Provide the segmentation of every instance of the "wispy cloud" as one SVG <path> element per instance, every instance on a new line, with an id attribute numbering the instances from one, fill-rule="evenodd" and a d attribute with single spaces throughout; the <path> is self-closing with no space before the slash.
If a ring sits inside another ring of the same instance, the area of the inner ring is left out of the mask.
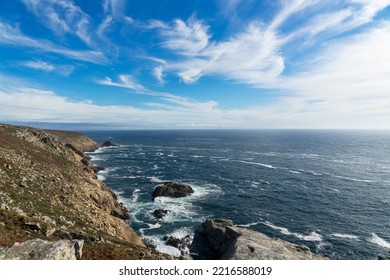
<path id="1" fill-rule="evenodd" d="M 51 72 L 55 70 L 55 67 L 51 64 L 48 63 L 41 60 L 33 60 L 31 61 L 26 61 L 21 63 L 21 65 L 22 65 L 29 68 L 33 69 L 40 70 L 48 72 Z"/>
<path id="2" fill-rule="evenodd" d="M 22 33 L 19 28 L 5 23 L 0 20 L 0 44 L 4 45 L 8 45 L 18 47 L 26 47 L 34 49 L 42 52 L 55 53 L 72 59 L 100 64 L 104 64 L 108 63 L 108 60 L 103 53 L 99 51 L 87 50 L 77 50 L 69 49 L 59 46 L 58 46 L 47 40 L 40 39 L 36 39 L 28 36 Z"/>
<path id="3" fill-rule="evenodd" d="M 30 122 L 76 123 L 81 122 L 105 124 L 108 123 L 122 127 L 145 128 L 199 127 L 232 126 L 236 123 L 234 120 L 224 117 L 224 113 L 217 108 L 217 103 L 211 101 L 205 102 L 200 102 L 166 93 L 160 93 L 159 97 L 163 98 L 167 103 L 155 103 L 145 104 L 150 108 L 146 109 L 137 108 L 133 106 L 105 106 L 97 105 L 90 101 L 75 101 L 57 94 L 53 90 L 43 89 L 36 85 L 32 87 L 25 82 L 8 76 L 0 76 L 0 119 L 5 122 L 11 121 Z M 138 89 L 140 85 L 132 85 L 129 81 L 129 77 L 122 77 L 120 82 L 116 83 L 112 83 L 107 80 L 106 84 L 113 86 L 119 86 L 131 89 L 135 88 Z"/>
<path id="4" fill-rule="evenodd" d="M 126 5 L 126 1 L 122 0 L 103 0 L 103 9 L 106 15 L 111 15 L 114 19 L 128 23 L 132 23 L 134 20 L 130 17 L 125 15 Z"/>
<path id="5" fill-rule="evenodd" d="M 284 107 L 285 112 L 289 112 L 290 116 L 302 121 L 306 117 L 313 122 L 330 127 L 351 127 L 356 126 L 370 127 L 370 122 L 372 127 L 383 128 L 390 119 L 390 97 L 388 91 L 390 87 L 390 63 L 390 55 L 387 51 L 390 47 L 390 23 L 386 22 L 362 33 L 339 40 L 327 45 L 320 53 L 316 54 L 316 64 L 310 63 L 310 57 L 307 62 L 308 68 L 303 72 L 281 77 L 275 82 L 274 87 L 289 92 L 289 96 L 279 99 L 280 103 L 289 104 Z"/>
<path id="6" fill-rule="evenodd" d="M 80 7 L 76 5 L 71 1 L 65 0 L 61 1 L 51 0 L 21 0 L 27 7 L 37 18 L 41 22 L 49 29 L 59 36 L 63 36 L 66 34 L 73 34 L 79 38 L 89 46 L 92 44 L 91 33 L 91 28 L 90 17 L 82 11 Z"/>
<path id="7" fill-rule="evenodd" d="M 125 88 L 133 90 L 137 93 L 144 93 L 145 89 L 142 85 L 138 83 L 129 75 L 121 74 L 123 75 L 119 75 L 119 81 L 117 82 L 113 82 L 111 78 L 107 77 L 104 78 L 106 79 L 98 80 L 97 79 L 97 83 L 102 85 L 118 87 Z"/>
<path id="8" fill-rule="evenodd" d="M 153 70 L 153 74 L 154 76 L 161 85 L 163 85 L 165 82 L 164 77 L 163 68 L 160 64 L 159 66 L 156 66 Z"/>
<path id="9" fill-rule="evenodd" d="M 97 80 L 97 83 L 103 85 L 123 88 L 132 90 L 132 93 L 136 94 L 147 95 L 151 96 L 158 97 L 158 102 L 144 104 L 150 107 L 156 108 L 160 108 L 168 110 L 184 111 L 193 110 L 201 112 L 202 109 L 208 111 L 210 107 L 214 108 L 218 105 L 216 102 L 212 101 L 199 102 L 199 101 L 189 98 L 184 97 L 166 92 L 153 91 L 136 82 L 134 78 L 130 75 L 121 74 L 118 78 L 119 81 L 113 82 L 111 78 L 107 77 L 102 80 Z M 165 104 L 168 102 L 170 104 Z"/>
<path id="10" fill-rule="evenodd" d="M 267 30 L 255 23 L 250 24 L 243 33 L 237 35 L 224 42 L 208 42 L 209 35 L 205 33 L 208 29 L 208 26 L 203 26 L 201 22 L 192 20 L 185 28 L 195 30 L 185 32 L 188 34 L 198 33 L 198 43 L 194 43 L 187 39 L 188 35 L 180 37 L 180 32 L 176 33 L 178 38 L 170 40 L 164 42 L 163 46 L 168 48 L 177 50 L 178 54 L 186 56 L 182 61 L 169 63 L 166 67 L 167 70 L 176 71 L 182 80 L 187 83 L 192 83 L 197 81 L 201 76 L 208 75 L 218 76 L 251 84 L 271 80 L 276 77 L 283 71 L 284 67 L 283 59 L 278 52 L 280 44 L 275 33 Z M 165 39 L 168 39 L 165 33 Z"/>
<path id="11" fill-rule="evenodd" d="M 54 72 L 59 74 L 63 76 L 67 76 L 71 74 L 74 70 L 74 66 L 68 65 L 54 65 L 52 64 L 39 59 L 36 60 L 24 61 L 17 64 L 31 69 L 47 72 Z"/>
<path id="12" fill-rule="evenodd" d="M 291 43 L 298 44 L 302 49 L 311 45 L 310 41 L 325 42 L 337 35 L 368 23 L 382 10 L 390 5 L 390 0 L 369 1 L 365 0 L 349 0 L 350 5 L 346 7 L 337 1 L 329 5 L 324 9 L 324 2 L 316 0 L 281 1 L 280 10 L 268 24 L 260 20 L 248 22 L 245 29 L 224 41 L 213 41 L 210 29 L 205 23 L 192 17 L 186 22 L 176 19 L 172 24 L 156 21 L 152 26 L 160 31 L 161 46 L 176 55 L 175 59 L 168 60 L 164 69 L 167 71 L 176 72 L 185 83 L 194 83 L 203 76 L 215 76 L 257 87 L 267 87 L 283 74 L 286 58 L 283 53 L 283 49 L 287 48 Z M 284 28 L 291 19 L 294 18 L 294 28 Z M 229 5 L 236 5 L 240 1 L 229 1 Z M 322 37 L 318 34 L 327 32 L 327 36 Z M 293 17 L 300 13 L 299 21 Z"/>
<path id="13" fill-rule="evenodd" d="M 176 52 L 179 54 L 192 56 L 197 55 L 208 46 L 209 37 L 208 30 L 209 27 L 204 25 L 193 16 L 186 22 L 179 19 L 174 20 L 173 24 L 160 29 L 159 33 L 163 40 L 162 45 L 165 48 Z"/>

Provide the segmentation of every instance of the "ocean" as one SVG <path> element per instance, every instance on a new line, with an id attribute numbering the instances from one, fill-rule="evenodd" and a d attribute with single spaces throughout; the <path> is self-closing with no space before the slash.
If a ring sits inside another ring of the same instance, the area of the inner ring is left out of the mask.
<path id="1" fill-rule="evenodd" d="M 174 131 L 162 130 L 158 131 L 88 131 L 84 133 L 100 144 L 110 138 L 121 146 L 102 148 L 89 154 L 94 164 L 105 167 L 97 176 L 119 195 L 118 196 L 131 213 L 129 224 L 141 237 L 161 251 L 178 256 L 180 250 L 164 244 L 164 236 L 182 237 L 193 234 L 196 227 L 205 219 L 214 218 L 232 219 L 235 225 L 259 231 L 273 237 L 308 246 L 312 251 L 333 259 L 377 259 L 379 255 L 389 255 L 390 245 L 390 131 L 330 130 L 178 130 Z M 184 198 L 157 198 L 154 202 L 151 195 L 155 187 L 166 181 L 175 181 L 191 185 L 195 191 L 194 195 Z M 157 221 L 151 213 L 156 209 L 170 210 L 164 219 Z"/>

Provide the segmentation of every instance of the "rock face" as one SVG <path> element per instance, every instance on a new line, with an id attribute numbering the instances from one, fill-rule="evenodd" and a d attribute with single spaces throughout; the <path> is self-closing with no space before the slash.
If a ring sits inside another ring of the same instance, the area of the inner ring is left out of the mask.
<path id="1" fill-rule="evenodd" d="M 184 184 L 172 182 L 167 182 L 162 185 L 158 186 L 157 186 L 152 194 L 153 199 L 159 196 L 171 197 L 175 198 L 184 197 L 191 195 L 194 191 L 191 187 L 191 186 Z"/>
<path id="2" fill-rule="evenodd" d="M 154 253 L 145 253 L 152 251 L 132 229 L 125 220 L 129 218 L 126 208 L 118 202 L 115 193 L 96 177 L 88 158 L 80 148 L 91 148 L 92 140 L 82 135 L 81 140 L 77 138 L 78 133 L 56 132 L 61 138 L 39 129 L 6 125 L 0 124 L 0 247 L 10 247 L 16 242 L 21 243 L 30 239 L 48 239 L 52 240 L 67 239 L 83 239 L 86 243 L 84 247 L 84 255 L 100 259 L 117 257 L 121 248 L 117 248 L 115 244 L 130 244 L 136 252 L 131 256 L 120 253 L 120 258 L 153 258 Z M 114 248 L 114 254 L 103 248 Z M 73 143 L 68 143 L 62 139 L 71 139 Z M 99 252 L 93 250 L 98 247 Z"/>
<path id="3" fill-rule="evenodd" d="M 8 248 L 0 248 L 0 260 L 6 260 L 4 259 L 13 260 L 77 260 L 81 259 L 84 242 L 83 240 L 72 240 L 46 241 L 39 239 L 33 239 L 24 242 L 20 244 L 16 243 L 12 247 Z"/>
<path id="4" fill-rule="evenodd" d="M 104 142 L 99 146 L 104 147 L 110 147 L 119 146 L 119 145 L 115 143 L 111 140 L 108 140 Z"/>
<path id="5" fill-rule="evenodd" d="M 195 233 L 195 237 L 190 249 L 192 254 L 194 254 L 196 259 L 215 259 L 238 260 L 320 260 L 326 258 L 312 253 L 308 247 L 291 243 L 286 241 L 275 238 L 271 238 L 259 232 L 241 228 L 234 226 L 232 221 L 228 220 L 206 220 Z"/>
<path id="6" fill-rule="evenodd" d="M 79 150 L 84 152 L 88 152 L 93 151 L 99 148 L 99 145 L 95 142 L 86 136 L 80 133 L 76 132 L 57 130 L 44 130 L 47 132 L 51 135 L 54 135 L 61 139 L 63 142 L 69 144 L 73 146 Z"/>

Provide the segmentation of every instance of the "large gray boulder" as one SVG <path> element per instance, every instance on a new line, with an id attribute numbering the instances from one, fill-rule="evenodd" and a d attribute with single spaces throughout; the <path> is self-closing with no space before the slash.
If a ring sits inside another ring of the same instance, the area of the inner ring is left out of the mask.
<path id="1" fill-rule="evenodd" d="M 170 197 L 177 198 L 181 197 L 185 197 L 190 195 L 195 192 L 194 191 L 190 185 L 173 182 L 167 182 L 162 185 L 158 186 L 157 186 L 152 194 L 153 199 L 159 196 Z"/>
<path id="2" fill-rule="evenodd" d="M 12 247 L 8 248 L 0 248 L 0 259 L 6 260 L 76 260 L 81 259 L 82 253 L 82 249 L 84 242 L 83 240 L 72 240 L 46 241 L 39 239 L 32 239 L 19 244 L 15 243 Z"/>
<path id="3" fill-rule="evenodd" d="M 316 254 L 312 253 L 308 247 L 291 243 L 277 238 L 271 238 L 262 233 L 247 229 L 239 228 L 233 225 L 233 222 L 229 220 L 207 220 L 200 225 L 195 233 L 195 237 L 190 249 L 192 254 L 197 256 L 193 258 L 204 259 L 216 259 L 239 260 L 321 260 L 326 258 Z"/>

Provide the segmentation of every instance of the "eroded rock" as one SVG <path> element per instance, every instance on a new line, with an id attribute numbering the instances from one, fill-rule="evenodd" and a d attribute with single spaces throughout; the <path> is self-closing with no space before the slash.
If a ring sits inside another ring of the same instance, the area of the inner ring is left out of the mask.
<path id="1" fill-rule="evenodd" d="M 12 260 L 77 260 L 81 259 L 82 254 L 82 250 L 84 242 L 83 240 L 74 240 L 46 241 L 39 239 L 32 239 L 19 244 L 17 243 L 9 248 L 0 248 L 0 259 L 7 260 L 5 259 Z"/>
<path id="2" fill-rule="evenodd" d="M 291 243 L 277 238 L 271 238 L 259 232 L 234 226 L 231 220 L 207 220 L 200 225 L 195 233 L 195 237 L 190 249 L 197 259 L 216 259 L 239 260 L 316 260 L 327 259 L 319 255 L 312 253 L 308 247 Z"/>
<path id="3" fill-rule="evenodd" d="M 154 210 L 152 214 L 153 214 L 153 215 L 157 220 L 161 220 L 162 219 L 168 214 L 169 210 L 159 209 L 155 209 L 157 210 Z"/>
<path id="4" fill-rule="evenodd" d="M 167 182 L 162 185 L 158 186 L 157 186 L 152 194 L 153 199 L 160 196 L 177 198 L 184 197 L 191 195 L 194 191 L 191 186 L 185 184 L 173 182 Z"/>

